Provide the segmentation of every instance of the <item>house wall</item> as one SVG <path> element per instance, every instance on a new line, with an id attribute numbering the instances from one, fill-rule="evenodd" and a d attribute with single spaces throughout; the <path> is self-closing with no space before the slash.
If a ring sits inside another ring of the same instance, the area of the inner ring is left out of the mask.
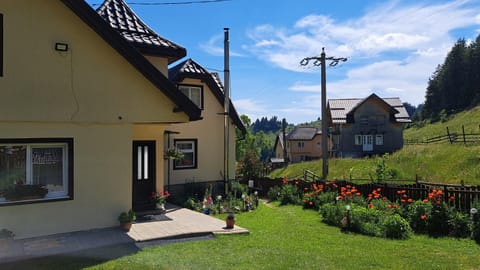
<path id="1" fill-rule="evenodd" d="M 283 148 L 282 147 L 280 142 L 278 138 L 277 137 L 277 142 L 275 146 L 274 153 L 275 151 L 275 157 L 278 158 L 284 158 Z"/>
<path id="2" fill-rule="evenodd" d="M 168 129 L 180 133 L 170 135 L 170 146 L 173 147 L 175 139 L 197 139 L 197 151 L 198 165 L 196 169 L 173 169 L 173 161 L 170 161 L 170 184 L 173 185 L 197 182 L 208 182 L 222 180 L 224 168 L 224 116 L 219 113 L 223 113 L 223 104 L 220 104 L 207 85 L 196 79 L 190 79 L 188 78 L 180 83 L 203 86 L 204 109 L 202 113 L 203 119 L 198 121 L 173 125 Z M 235 150 L 236 136 L 235 127 L 230 120 L 229 135 L 229 173 L 230 179 L 235 179 Z"/>
<path id="3" fill-rule="evenodd" d="M 117 218 L 118 214 L 131 208 L 132 195 L 131 182 L 132 169 L 131 152 L 131 124 L 80 124 L 58 123 L 22 123 L 0 122 L 0 130 L 1 138 L 73 138 L 74 156 L 74 181 L 73 200 L 18 205 L 0 206 L 0 228 L 5 228 L 14 232 L 17 238 L 22 238 L 66 232 L 113 226 L 118 224 Z"/>
<path id="4" fill-rule="evenodd" d="M 403 147 L 403 127 L 401 123 L 396 123 L 392 120 L 388 111 L 382 106 L 374 100 L 368 100 L 360 107 L 355 112 L 354 118 L 355 124 L 344 124 L 341 128 L 341 137 L 340 150 L 344 157 L 356 157 L 366 155 L 364 154 L 373 155 L 382 154 L 395 151 Z M 373 151 L 363 152 L 363 145 L 355 145 L 355 134 L 368 134 L 373 135 Z M 375 145 L 375 134 L 383 134 L 383 145 Z M 368 123 L 362 122 L 365 117 L 368 119 Z M 384 121 L 378 120 L 383 118 Z"/>
<path id="5" fill-rule="evenodd" d="M 4 76 L 0 78 L 0 101 L 0 138 L 74 138 L 74 195 L 72 200 L 19 205 L 0 205 L 0 228 L 10 229 L 20 238 L 113 226 L 117 225 L 117 214 L 132 208 L 132 140 L 137 139 L 153 139 L 157 141 L 157 157 L 163 156 L 163 126 L 148 126 L 155 123 L 175 123 L 189 121 L 186 113 L 173 113 L 174 103 L 71 11 L 59 1 L 43 0 L 0 1 L 0 11 L 4 16 Z M 163 181 L 163 166 L 161 157 L 157 163 L 157 185 L 161 188 Z M 69 52 L 59 52 L 54 50 L 55 41 L 69 43 Z"/>
<path id="6" fill-rule="evenodd" d="M 106 123 L 139 122 L 185 122 L 189 120 L 184 113 L 174 113 L 172 109 L 174 105 L 164 94 L 149 81 L 69 9 L 59 1 L 43 0 L 1 1 L 0 9 L 4 16 L 4 76 L 0 78 L 1 100 L 9 100 L 0 106 L 1 119 L 5 121 L 76 122 L 99 122 Z M 69 45 L 69 52 L 59 52 L 54 50 L 55 42 L 63 42 Z"/>

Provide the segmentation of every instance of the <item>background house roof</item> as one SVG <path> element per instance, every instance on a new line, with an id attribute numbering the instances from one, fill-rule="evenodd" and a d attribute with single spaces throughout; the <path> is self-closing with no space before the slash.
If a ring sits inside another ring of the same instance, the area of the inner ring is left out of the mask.
<path id="1" fill-rule="evenodd" d="M 313 127 L 312 127 L 298 126 L 300 127 L 296 127 L 293 131 L 288 134 L 287 139 L 288 140 L 311 140 L 318 134 L 323 134 L 317 128 Z"/>
<path id="2" fill-rule="evenodd" d="M 83 0 L 59 0 L 62 2 L 87 25 L 93 30 L 111 46 L 115 50 L 121 55 L 147 79 L 153 84 L 164 94 L 178 106 L 177 110 L 185 112 L 189 117 L 191 121 L 197 120 L 201 119 L 201 110 L 187 97 L 177 90 L 173 84 L 154 66 L 138 51 L 134 48 L 116 31 L 111 27 Z"/>
<path id="3" fill-rule="evenodd" d="M 374 97 L 379 97 L 373 94 L 368 97 L 363 99 L 358 98 L 342 99 L 332 99 L 328 100 L 327 108 L 328 108 L 333 124 L 342 124 L 346 123 L 347 119 L 347 115 L 360 105 L 368 99 Z M 401 101 L 398 97 L 392 98 L 380 98 L 393 109 L 396 111 L 395 116 L 396 121 L 400 123 L 407 123 L 411 122 L 410 118 L 406 110 Z"/>
<path id="4" fill-rule="evenodd" d="M 169 58 L 169 64 L 186 56 L 186 49 L 160 36 L 143 22 L 123 0 L 105 0 L 102 4 L 96 11 L 104 20 L 108 22 L 111 27 L 117 31 L 130 43 L 143 53 L 148 55 L 163 56 Z"/>
<path id="5" fill-rule="evenodd" d="M 221 81 L 220 77 L 218 73 L 210 73 L 200 65 L 190 58 L 169 69 L 169 78 L 174 82 L 179 83 L 186 78 L 198 79 L 204 82 L 211 90 L 223 108 L 224 102 L 224 87 Z M 231 100 L 230 99 L 229 104 L 230 116 L 234 124 L 241 130 L 243 134 L 246 134 L 246 128 L 239 116 Z"/>

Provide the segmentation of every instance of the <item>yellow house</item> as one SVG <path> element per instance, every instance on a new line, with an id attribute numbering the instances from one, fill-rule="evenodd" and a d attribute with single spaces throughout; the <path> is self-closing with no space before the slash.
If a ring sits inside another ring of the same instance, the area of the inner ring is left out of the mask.
<path id="1" fill-rule="evenodd" d="M 179 160 L 164 159 L 164 189 L 169 191 L 177 201 L 193 193 L 202 194 L 206 186 L 212 186 L 215 192 L 223 192 L 224 188 L 224 108 L 224 89 L 218 74 L 209 72 L 200 65 L 191 59 L 184 60 L 169 69 L 168 66 L 186 55 L 184 48 L 160 36 L 138 17 L 124 0 L 105 0 L 96 10 L 99 15 L 129 43 L 138 50 L 177 86 L 177 93 L 187 96 L 202 112 L 202 119 L 198 121 L 173 125 L 163 132 L 158 133 L 157 136 L 164 136 L 164 150 L 177 149 L 183 153 L 183 158 Z M 237 139 L 235 129 L 239 128 L 244 135 L 246 130 L 231 101 L 230 102 L 229 140 L 228 179 L 235 179 L 235 144 Z"/>
<path id="2" fill-rule="evenodd" d="M 105 227 L 116 226 L 118 214 L 131 208 L 141 210 L 151 206 L 150 195 L 152 191 L 161 190 L 164 184 L 164 134 L 171 124 L 193 121 L 201 119 L 201 110 L 166 78 L 166 69 L 162 71 L 151 63 L 165 63 L 181 56 L 182 52 L 169 58 L 156 57 L 153 50 L 148 60 L 123 37 L 107 23 L 83 0 L 17 0 L 0 2 L 0 117 L 0 227 L 13 231 L 20 238 Z"/>
<path id="3" fill-rule="evenodd" d="M 202 192 L 208 184 L 216 191 L 222 193 L 224 189 L 223 175 L 224 167 L 224 97 L 223 86 L 217 73 L 211 73 L 190 58 L 169 69 L 169 77 L 177 86 L 179 90 L 190 98 L 202 111 L 202 120 L 186 123 L 175 124 L 171 126 L 170 134 L 167 138 L 167 146 L 179 148 L 184 154 L 184 158 L 180 160 L 168 161 L 166 170 L 167 188 L 173 194 L 194 195 L 191 193 Z M 229 179 L 235 179 L 235 158 L 236 128 L 246 135 L 246 129 L 235 109 L 233 104 L 230 100 L 229 117 Z"/>

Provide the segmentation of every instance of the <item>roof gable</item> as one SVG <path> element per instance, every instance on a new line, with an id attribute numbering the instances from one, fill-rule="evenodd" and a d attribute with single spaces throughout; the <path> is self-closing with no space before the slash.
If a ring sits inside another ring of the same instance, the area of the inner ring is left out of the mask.
<path id="1" fill-rule="evenodd" d="M 381 98 L 376 95 L 377 94 L 373 94 L 368 97 L 363 99 L 356 98 L 342 99 L 332 99 L 328 100 L 327 108 L 330 119 L 333 124 L 345 124 L 347 121 L 347 115 L 353 113 L 362 105 L 368 100 L 374 99 L 378 101 L 395 116 L 395 120 L 400 123 L 407 123 L 411 121 L 407 112 L 400 99 L 396 97 L 394 98 Z"/>
<path id="2" fill-rule="evenodd" d="M 125 2 L 124 0 L 105 0 L 102 4 L 96 11 L 110 26 L 118 32 L 131 44 L 145 54 L 150 55 L 167 57 L 171 63 L 186 56 L 186 49 L 162 37 L 145 24 Z"/>
<path id="3" fill-rule="evenodd" d="M 312 140 L 317 134 L 321 134 L 321 133 L 318 129 L 314 127 L 310 127 L 300 126 L 301 127 L 296 127 L 293 131 L 288 134 L 287 139 L 288 140 Z"/>
<path id="4" fill-rule="evenodd" d="M 74 13 L 121 55 L 147 79 L 179 107 L 175 110 L 185 112 L 189 117 L 191 121 L 201 119 L 201 110 L 191 101 L 184 95 L 180 93 L 170 81 L 142 55 L 136 50 L 121 36 L 112 28 L 83 0 L 59 0 L 62 2 Z"/>
<path id="5" fill-rule="evenodd" d="M 224 106 L 224 87 L 221 81 L 220 77 L 218 73 L 210 73 L 204 68 L 192 59 L 188 59 L 169 69 L 169 77 L 173 82 L 178 83 L 187 78 L 198 79 L 205 83 L 212 92 L 222 107 Z M 235 125 L 241 130 L 243 134 L 246 134 L 246 129 L 237 112 L 231 100 L 230 99 L 229 104 L 230 116 Z"/>

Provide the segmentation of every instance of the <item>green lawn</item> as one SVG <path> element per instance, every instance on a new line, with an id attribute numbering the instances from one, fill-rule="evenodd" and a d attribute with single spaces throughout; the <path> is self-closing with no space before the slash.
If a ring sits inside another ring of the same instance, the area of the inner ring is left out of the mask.
<path id="1" fill-rule="evenodd" d="M 259 210 L 237 215 L 237 224 L 250 230 L 250 235 L 239 235 L 219 236 L 213 240 L 180 243 L 147 248 L 136 253 L 103 263 L 85 256 L 81 258 L 51 257 L 17 265 L 10 265 L 11 269 L 173 269 L 177 270 L 184 269 L 386 269 L 480 269 L 480 246 L 473 241 L 464 239 L 442 238 L 437 239 L 424 236 L 415 236 L 408 240 L 390 240 L 340 232 L 338 228 L 325 225 L 320 220 L 320 216 L 316 211 L 304 210 L 298 206 L 271 206 L 261 205 Z"/>
<path id="2" fill-rule="evenodd" d="M 125 257 L 89 268 L 88 269 L 252 269 L 418 269 L 480 269 L 480 246 L 470 240 L 446 238 L 435 239 L 424 236 L 415 236 L 409 240 L 391 240 L 367 237 L 362 235 L 341 233 L 338 228 L 321 223 L 319 214 L 315 211 L 305 210 L 297 206 L 270 207 L 263 205 L 257 211 L 237 215 L 237 224 L 250 230 L 250 235 L 220 236 L 214 240 L 181 243 L 164 246 L 147 248 L 134 255 Z"/>

